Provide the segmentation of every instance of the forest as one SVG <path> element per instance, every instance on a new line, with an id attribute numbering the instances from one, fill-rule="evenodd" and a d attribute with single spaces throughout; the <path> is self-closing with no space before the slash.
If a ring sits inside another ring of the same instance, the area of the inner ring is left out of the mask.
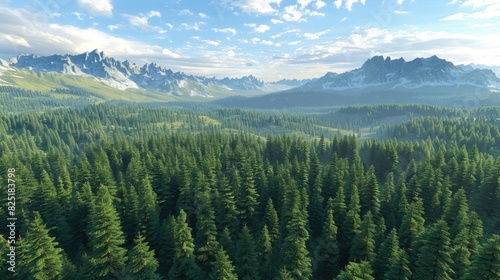
<path id="1" fill-rule="evenodd" d="M 18 92 L 17 103 L 3 102 L 0 111 L 0 220 L 4 223 L 15 213 L 15 273 L 9 272 L 10 230 L 3 225 L 0 229 L 0 279 L 225 279 L 286 279 L 491 280 L 500 280 L 500 107 L 482 107 L 466 110 L 423 105 L 379 105 L 304 112 L 276 112 L 181 104 L 170 106 L 163 104 L 101 103 L 80 102 L 70 108 L 71 99 L 52 100 L 40 92 Z M 358 139 L 366 127 L 378 130 L 374 137 Z M 396 116 L 403 118 L 396 123 L 384 124 L 385 120 Z M 15 185 L 15 204 L 8 194 Z M 34 104 L 27 100 L 37 96 Z"/>

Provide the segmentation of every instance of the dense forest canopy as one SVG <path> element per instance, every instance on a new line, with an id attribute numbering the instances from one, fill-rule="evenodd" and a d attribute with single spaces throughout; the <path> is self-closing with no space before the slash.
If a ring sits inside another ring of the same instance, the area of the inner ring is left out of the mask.
<path id="1" fill-rule="evenodd" d="M 0 115 L 0 193 L 7 194 L 7 170 L 15 168 L 17 232 L 16 274 L 7 273 L 8 227 L 0 228 L 0 255 L 1 279 L 423 279 L 500 279 L 500 153 L 499 108 L 488 107 L 471 110 L 452 109 L 423 105 L 382 105 L 298 113 L 255 111 L 180 104 L 167 107 L 157 104 L 101 104 L 42 111 L 46 96 L 35 92 L 21 92 L 20 95 L 36 95 L 40 103 L 18 102 L 12 113 Z M 359 140 L 364 128 L 379 129 L 372 137 Z M 403 116 L 400 122 L 388 125 L 384 119 Z M 5 222 L 9 215 L 6 207 L 1 207 L 0 218 Z M 1 195 L 2 205 L 7 205 L 7 195 Z M 59 105 L 72 100 L 61 100 Z"/>

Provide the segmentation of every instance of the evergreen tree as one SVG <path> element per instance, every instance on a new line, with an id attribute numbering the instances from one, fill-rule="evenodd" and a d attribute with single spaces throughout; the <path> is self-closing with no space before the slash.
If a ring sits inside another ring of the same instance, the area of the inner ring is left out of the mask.
<path id="1" fill-rule="evenodd" d="M 476 279 L 493 280 L 500 279 L 500 235 L 494 234 L 481 246 L 478 254 L 474 258 L 471 265 L 467 271 L 464 279 L 469 280 Z"/>
<path id="2" fill-rule="evenodd" d="M 175 250 L 174 255 L 173 264 L 168 274 L 168 279 L 199 279 L 201 272 L 195 261 L 194 250 L 194 240 L 191 234 L 191 229 L 186 222 L 186 214 L 182 209 L 177 217 L 176 222 L 174 237 Z"/>
<path id="3" fill-rule="evenodd" d="M 283 262 L 285 266 L 291 268 L 290 273 L 296 279 L 309 279 L 312 275 L 312 266 L 308 251 L 306 247 L 306 244 L 309 238 L 309 235 L 306 229 L 306 221 L 301 212 L 297 201 L 293 207 L 291 213 L 291 218 L 285 226 L 286 234 L 282 248 L 283 254 Z"/>
<path id="4" fill-rule="evenodd" d="M 237 252 L 236 265 L 236 269 L 239 279 L 251 280 L 256 279 L 260 279 L 258 272 L 258 254 L 254 239 L 248 227 L 245 225 L 242 229 L 239 235 L 239 239 Z"/>
<path id="5" fill-rule="evenodd" d="M 385 274 L 388 270 L 391 265 L 390 262 L 391 258 L 396 259 L 400 249 L 398 239 L 397 232 L 395 228 L 393 228 L 380 247 L 373 266 L 374 266 L 375 278 L 378 279 L 382 279 Z M 397 261 L 402 261 L 401 259 Z"/>
<path id="6" fill-rule="evenodd" d="M 206 191 L 198 195 L 196 216 L 197 214 L 196 225 L 197 231 L 195 243 L 197 248 L 197 259 L 200 261 L 202 270 L 208 273 L 212 263 L 215 259 L 215 255 L 218 248 L 217 236 L 217 228 L 215 222 L 215 212 L 213 208 L 209 193 Z"/>
<path id="7" fill-rule="evenodd" d="M 358 263 L 354 262 L 350 262 L 345 268 L 345 269 L 341 271 L 339 275 L 334 278 L 334 280 L 362 280 L 360 279 L 367 280 L 374 280 L 376 279 L 372 276 L 373 272 L 369 263 L 365 261 L 364 262 Z"/>
<path id="8" fill-rule="evenodd" d="M 348 211 L 346 215 L 346 218 L 341 228 L 340 235 L 341 256 L 340 263 L 341 266 L 346 266 L 349 256 L 349 252 L 351 248 L 354 237 L 358 234 L 360 225 L 361 223 L 360 212 L 359 197 L 356 185 L 353 185 L 352 188 Z"/>
<path id="9" fill-rule="evenodd" d="M 61 247 L 68 250 L 72 238 L 69 231 L 69 226 L 65 214 L 64 209 L 59 202 L 59 198 L 55 186 L 50 178 L 48 173 L 42 169 L 40 185 L 36 195 L 40 204 L 35 209 L 39 210 L 40 215 L 49 229 L 51 233 L 60 243 Z"/>
<path id="10" fill-rule="evenodd" d="M 216 252 L 215 260 L 212 264 L 212 272 L 209 278 L 216 280 L 238 280 L 237 276 L 234 272 L 234 267 L 227 254 L 222 247 Z"/>
<path id="11" fill-rule="evenodd" d="M 407 254 L 403 249 L 397 249 L 397 252 L 389 258 L 388 263 L 388 270 L 385 274 L 383 279 L 388 280 L 410 280 L 412 276 L 412 273 L 409 267 L 409 263 L 408 259 Z"/>
<path id="12" fill-rule="evenodd" d="M 367 213 L 367 211 L 371 211 L 373 216 L 378 216 L 380 209 L 380 193 L 374 168 L 372 164 L 367 172 L 366 177 L 366 184 L 362 185 L 362 186 L 359 190 L 361 213 L 363 215 Z"/>
<path id="13" fill-rule="evenodd" d="M 374 261 L 376 256 L 375 249 L 375 241 L 374 239 L 376 227 L 373 221 L 373 217 L 370 210 L 365 214 L 361 223 L 359 231 L 356 235 L 354 239 L 353 244 L 350 250 L 350 261 L 366 261 L 370 262 Z"/>
<path id="14" fill-rule="evenodd" d="M 38 212 L 35 212 L 35 216 L 33 220 L 29 222 L 25 238 L 22 244 L 23 257 L 25 258 L 22 262 L 22 269 L 26 271 L 26 279 L 35 279 L 39 280 L 46 279 L 61 279 L 62 268 L 63 264 L 62 249 L 58 248 L 58 244 L 55 240 L 55 238 L 50 236 L 48 230 L 42 220 Z"/>
<path id="15" fill-rule="evenodd" d="M 431 226 L 425 240 L 423 245 L 420 249 L 415 277 L 416 280 L 427 280 L 431 279 L 440 280 L 452 279 L 453 271 L 451 268 L 453 261 L 451 258 L 451 250 L 449 232 L 449 228 L 444 220 L 440 220 Z"/>
<path id="16" fill-rule="evenodd" d="M 338 274 L 339 269 L 338 265 L 339 255 L 339 245 L 337 239 L 337 227 L 334 220 L 333 215 L 333 201 L 330 197 L 328 204 L 328 206 L 322 232 L 318 246 L 319 246 L 319 261 L 317 270 L 315 274 L 315 279 L 331 279 L 332 275 Z"/>
<path id="17" fill-rule="evenodd" d="M 414 243 L 418 240 L 419 236 L 424 232 L 424 226 L 423 209 L 422 200 L 418 199 L 417 201 L 411 203 L 406 210 L 404 215 L 403 220 L 399 229 L 399 237 L 400 243 L 402 248 L 406 249 L 410 249 Z"/>
<path id="18" fill-rule="evenodd" d="M 131 277 L 132 279 L 143 280 L 159 280 L 160 278 L 157 271 L 159 265 L 154 255 L 154 251 L 151 250 L 144 236 L 139 233 L 134 241 L 135 245 L 129 252 L 128 260 L 129 260 L 128 264 L 126 268 L 127 277 Z"/>
<path id="19" fill-rule="evenodd" d="M 218 199 L 217 218 L 218 224 L 221 228 L 228 227 L 233 234 L 237 233 L 239 229 L 238 211 L 236 205 L 236 201 L 234 191 L 231 185 L 228 184 L 226 177 L 222 177 L 220 181 L 219 191 L 220 193 L 220 198 Z"/>
<path id="20" fill-rule="evenodd" d="M 272 271 L 272 266 L 273 262 L 272 258 L 273 254 L 273 249 L 267 225 L 264 225 L 263 229 L 260 236 L 259 245 L 259 256 L 260 268 L 260 272 L 261 278 L 266 279 L 271 279 Z"/>
<path id="21" fill-rule="evenodd" d="M 113 203 L 113 199 L 106 186 L 101 186 L 98 191 L 92 207 L 89 214 L 89 221 L 87 228 L 89 239 L 89 260 L 92 265 L 92 269 L 95 275 L 102 278 L 108 278 L 117 277 L 125 266 L 127 259 L 127 250 L 122 247 L 125 241 L 118 214 L 115 209 Z"/>
<path id="22" fill-rule="evenodd" d="M 173 263 L 173 257 L 175 253 L 175 243 L 176 237 L 175 239 L 176 222 L 173 216 L 169 215 L 163 222 L 162 227 L 160 238 L 159 249 L 159 257 L 158 259 L 161 272 L 166 275 L 170 269 Z"/>
<path id="23" fill-rule="evenodd" d="M 278 239 L 280 235 L 279 229 L 279 223 L 278 216 L 271 198 L 269 198 L 265 209 L 264 222 L 268 228 L 271 240 L 271 243 L 275 243 Z"/>

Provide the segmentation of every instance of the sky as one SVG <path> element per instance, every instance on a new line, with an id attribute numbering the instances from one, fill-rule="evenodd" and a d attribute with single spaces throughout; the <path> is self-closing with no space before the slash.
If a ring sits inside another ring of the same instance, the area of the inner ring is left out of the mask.
<path id="1" fill-rule="evenodd" d="M 282 79 L 302 79 L 319 77 L 328 72 L 342 72 L 357 68 L 375 54 L 408 60 L 435 55 L 457 64 L 471 63 L 500 66 L 500 0 L 328 0 L 162 0 L 121 0 L 50 0 L 18 1 L 0 0 L 0 57 L 9 58 L 22 54 L 50 55 L 55 54 L 77 54 L 96 49 L 115 59 L 132 61 L 140 65 L 153 62 L 170 69 L 188 74 L 221 77 L 239 77 L 251 74 L 264 81 L 274 81 Z"/>

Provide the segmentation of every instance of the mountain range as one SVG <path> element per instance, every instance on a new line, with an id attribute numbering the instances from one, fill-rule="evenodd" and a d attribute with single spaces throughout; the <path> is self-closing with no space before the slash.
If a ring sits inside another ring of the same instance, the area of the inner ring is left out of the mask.
<path id="1" fill-rule="evenodd" d="M 393 59 L 389 57 L 376 56 L 369 59 L 359 68 L 339 74 L 330 72 L 321 77 L 302 86 L 271 94 L 248 98 L 230 99 L 219 101 L 220 105 L 233 106 L 262 107 L 261 108 L 325 106 L 359 104 L 390 103 L 410 103 L 421 102 L 448 105 L 451 100 L 455 105 L 463 107 L 470 106 L 463 102 L 472 102 L 476 103 L 491 99 L 498 103 L 500 99 L 500 80 L 492 70 L 475 68 L 471 66 L 456 66 L 452 63 L 434 56 L 427 58 L 417 58 L 407 62 L 403 58 Z"/>
<path id="2" fill-rule="evenodd" d="M 165 94 L 176 97 L 185 97 L 189 99 L 198 97 L 220 99 L 217 103 L 229 106 L 272 107 L 280 107 L 342 105 L 356 103 L 405 102 L 426 101 L 447 98 L 467 94 L 471 95 L 486 91 L 490 95 L 499 95 L 500 80 L 491 69 L 480 69 L 475 65 L 457 65 L 436 56 L 405 61 L 403 58 L 395 59 L 388 57 L 376 56 L 369 59 L 359 68 L 342 73 L 329 72 L 317 79 L 299 80 L 282 80 L 274 82 L 263 82 L 252 75 L 239 78 L 219 78 L 190 75 L 182 72 L 174 72 L 153 62 L 141 66 L 127 60 L 122 61 L 106 56 L 103 51 L 94 50 L 75 55 L 70 54 L 45 56 L 23 55 L 7 60 L 0 60 L 0 85 L 9 85 L 9 81 L 2 76 L 9 69 L 19 69 L 29 72 L 89 78 L 97 82 L 111 87 L 115 90 L 130 92 L 136 90 Z M 60 80 L 52 76 L 51 82 Z M 12 74 L 11 80 L 19 74 Z"/>
<path id="3" fill-rule="evenodd" d="M 221 79 L 190 75 L 180 72 L 174 72 L 155 63 L 147 63 L 141 66 L 127 60 L 122 61 L 106 56 L 103 51 L 93 50 L 93 51 L 75 55 L 67 54 L 62 55 L 58 54 L 49 56 L 21 55 L 2 63 L 14 67 L 31 70 L 37 72 L 45 72 L 88 77 L 92 77 L 99 81 L 115 88 L 123 90 L 140 88 L 160 92 L 168 93 L 175 96 L 187 96 L 214 97 L 214 92 L 220 92 L 237 91 L 240 95 L 244 92 L 263 93 L 283 90 L 302 85 L 311 80 L 286 80 L 270 83 L 265 83 L 252 75 L 239 78 L 225 78 Z"/>

